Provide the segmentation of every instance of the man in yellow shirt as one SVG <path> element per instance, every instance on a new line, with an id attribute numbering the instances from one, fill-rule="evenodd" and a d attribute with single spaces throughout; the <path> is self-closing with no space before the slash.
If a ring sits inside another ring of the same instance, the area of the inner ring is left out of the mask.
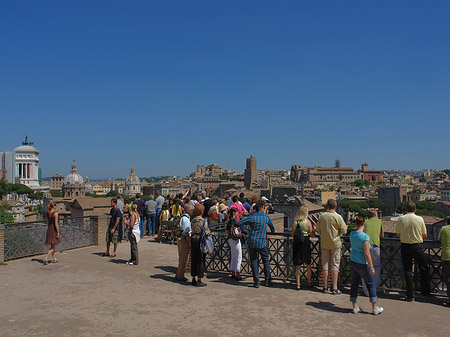
<path id="1" fill-rule="evenodd" d="M 423 296 L 430 296 L 430 288 L 428 272 L 428 262 L 422 246 L 423 239 L 427 237 L 427 230 L 423 218 L 416 215 L 416 206 L 414 202 L 409 202 L 406 207 L 407 213 L 399 218 L 396 230 L 397 234 L 401 242 L 401 255 L 407 289 L 406 299 L 409 301 L 414 301 L 413 281 L 412 272 L 412 260 L 414 259 L 419 268 L 420 276 L 421 292 Z"/>
<path id="2" fill-rule="evenodd" d="M 324 286 L 323 292 L 328 293 L 328 271 L 331 270 L 333 288 L 332 293 L 335 294 L 341 294 L 337 286 L 341 255 L 341 247 L 342 245 L 340 235 L 342 234 L 346 234 L 347 230 L 347 226 L 341 216 L 336 212 L 337 204 L 336 200 L 330 198 L 327 202 L 327 207 L 328 211 L 322 214 L 319 219 L 315 230 L 320 234 L 321 255 L 323 272 Z"/>

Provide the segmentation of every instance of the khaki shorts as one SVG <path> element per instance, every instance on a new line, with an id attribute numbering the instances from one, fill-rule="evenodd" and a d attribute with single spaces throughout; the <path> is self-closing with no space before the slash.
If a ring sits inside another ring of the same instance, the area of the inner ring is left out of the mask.
<path id="1" fill-rule="evenodd" d="M 107 230 L 106 235 L 106 242 L 117 243 L 118 243 L 118 230 L 117 230 L 112 234 L 111 235 L 110 230 Z"/>
<path id="2" fill-rule="evenodd" d="M 331 249 L 323 249 L 322 247 L 321 251 L 322 265 L 323 270 L 339 271 L 341 255 L 341 248 Z"/>

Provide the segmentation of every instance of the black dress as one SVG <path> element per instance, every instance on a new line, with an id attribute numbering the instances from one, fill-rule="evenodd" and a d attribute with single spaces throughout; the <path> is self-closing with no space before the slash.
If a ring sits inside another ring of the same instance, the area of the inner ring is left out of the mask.
<path id="1" fill-rule="evenodd" d="M 299 265 L 308 264 L 306 265 L 311 264 L 311 253 L 310 236 L 306 235 L 303 242 L 298 242 L 294 241 L 293 244 L 293 264 L 297 266 Z M 300 226 L 300 223 L 298 223 L 298 226 Z"/>

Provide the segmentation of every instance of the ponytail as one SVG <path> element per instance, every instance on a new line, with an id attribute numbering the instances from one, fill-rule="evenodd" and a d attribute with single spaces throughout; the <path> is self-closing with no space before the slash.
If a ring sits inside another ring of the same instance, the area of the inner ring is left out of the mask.
<path id="1" fill-rule="evenodd" d="M 53 209 L 56 205 L 52 200 L 48 205 L 47 208 L 47 219 L 50 219 L 50 216 Z"/>

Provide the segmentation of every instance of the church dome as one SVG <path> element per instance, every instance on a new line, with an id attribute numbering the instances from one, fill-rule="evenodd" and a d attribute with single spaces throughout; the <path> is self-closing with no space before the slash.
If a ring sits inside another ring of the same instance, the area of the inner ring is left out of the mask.
<path id="1" fill-rule="evenodd" d="M 80 184 L 84 185 L 84 179 L 79 175 L 77 171 L 77 167 L 74 159 L 72 166 L 71 173 L 70 173 L 66 176 L 64 180 L 64 184 Z"/>
<path id="2" fill-rule="evenodd" d="M 125 182 L 127 185 L 131 185 L 140 184 L 140 180 L 135 174 L 135 169 L 133 168 L 131 168 L 131 172 L 129 176 L 127 177 Z"/>

